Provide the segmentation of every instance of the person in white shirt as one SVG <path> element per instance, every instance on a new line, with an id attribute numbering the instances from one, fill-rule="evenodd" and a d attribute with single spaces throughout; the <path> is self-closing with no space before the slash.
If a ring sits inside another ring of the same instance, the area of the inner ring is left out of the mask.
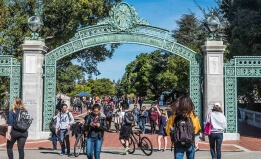
<path id="1" fill-rule="evenodd" d="M 227 125 L 227 122 L 225 117 L 222 111 L 220 103 L 215 103 L 214 105 L 211 113 L 207 115 L 206 122 L 210 122 L 212 125 L 211 133 L 209 136 L 210 154 L 211 152 L 212 159 L 221 159 L 221 147 L 223 139 L 223 134 L 225 129 Z"/>

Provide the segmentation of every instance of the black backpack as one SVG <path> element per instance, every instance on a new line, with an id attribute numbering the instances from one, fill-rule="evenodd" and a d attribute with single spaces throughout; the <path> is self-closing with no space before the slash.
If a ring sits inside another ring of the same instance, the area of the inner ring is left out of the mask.
<path id="1" fill-rule="evenodd" d="M 130 125 L 132 125 L 134 121 L 134 117 L 132 113 L 130 112 L 125 112 L 124 118 L 125 122 L 125 124 Z"/>
<path id="2" fill-rule="evenodd" d="M 57 116 L 54 120 L 53 117 L 51 121 L 49 124 L 49 128 L 51 132 L 55 133 L 57 120 Z"/>
<path id="3" fill-rule="evenodd" d="M 175 119 L 173 125 L 174 123 L 173 127 L 170 132 L 170 135 L 172 143 L 174 143 L 175 147 L 190 147 L 194 142 L 194 130 L 193 123 L 190 117 L 185 117 L 177 116 Z"/>
<path id="4" fill-rule="evenodd" d="M 33 119 L 31 117 L 27 111 L 26 110 L 22 110 L 18 109 L 17 111 L 16 109 L 16 114 L 17 116 L 13 126 L 13 129 L 19 132 L 23 132 L 22 133 L 27 131 L 29 128 L 31 124 Z"/>

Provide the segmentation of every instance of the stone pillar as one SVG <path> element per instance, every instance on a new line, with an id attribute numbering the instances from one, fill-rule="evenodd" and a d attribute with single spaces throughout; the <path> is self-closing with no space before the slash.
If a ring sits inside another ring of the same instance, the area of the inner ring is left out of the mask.
<path id="1" fill-rule="evenodd" d="M 214 103 L 219 102 L 221 105 L 223 112 L 225 112 L 224 99 L 224 86 L 223 57 L 224 51 L 226 47 L 227 46 L 223 45 L 223 41 L 206 41 L 204 46 L 203 44 L 202 49 L 204 53 L 204 86 L 203 107 L 203 118 L 205 118 L 208 113 L 211 112 Z M 239 140 L 241 136 L 237 133 L 224 133 L 223 141 L 224 140 Z M 208 140 L 207 136 L 204 140 Z"/>
<path id="2" fill-rule="evenodd" d="M 29 112 L 32 117 L 33 117 L 33 121 L 29 129 L 29 134 L 28 139 L 38 139 L 45 138 L 50 134 L 48 133 L 42 131 L 42 125 L 43 119 L 42 121 L 43 113 L 43 76 L 42 78 L 43 72 L 43 68 L 42 68 L 44 60 L 44 56 L 48 49 L 43 41 L 33 40 L 25 40 L 21 47 L 23 51 L 23 59 L 22 82 L 22 98 L 26 108 Z"/>
<path id="3" fill-rule="evenodd" d="M 223 63 L 223 54 L 226 47 L 227 46 L 223 45 L 223 41 L 205 41 L 205 45 L 202 46 L 202 50 L 204 53 L 204 86 L 203 107 L 203 118 L 204 120 L 209 111 L 210 113 L 214 103 L 218 102 L 222 105 L 221 106 L 224 113 L 224 84 Z"/>

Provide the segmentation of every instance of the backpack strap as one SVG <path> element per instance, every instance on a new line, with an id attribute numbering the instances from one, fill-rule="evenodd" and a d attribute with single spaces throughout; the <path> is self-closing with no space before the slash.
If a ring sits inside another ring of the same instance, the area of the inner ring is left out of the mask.
<path id="1" fill-rule="evenodd" d="M 71 118 L 68 110 L 67 114 L 69 119 L 69 123 L 71 120 Z"/>

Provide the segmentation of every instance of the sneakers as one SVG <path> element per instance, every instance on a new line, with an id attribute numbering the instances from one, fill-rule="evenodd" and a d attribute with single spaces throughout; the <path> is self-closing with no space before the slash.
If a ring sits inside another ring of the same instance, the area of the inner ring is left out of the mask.
<path id="1" fill-rule="evenodd" d="M 128 155 L 128 152 L 129 148 L 127 146 L 124 150 L 123 155 Z"/>
<path id="2" fill-rule="evenodd" d="M 66 153 L 62 152 L 61 151 L 60 156 L 62 156 Z"/>
<path id="3" fill-rule="evenodd" d="M 70 153 L 67 154 L 69 158 L 71 156 L 73 155 Z"/>

